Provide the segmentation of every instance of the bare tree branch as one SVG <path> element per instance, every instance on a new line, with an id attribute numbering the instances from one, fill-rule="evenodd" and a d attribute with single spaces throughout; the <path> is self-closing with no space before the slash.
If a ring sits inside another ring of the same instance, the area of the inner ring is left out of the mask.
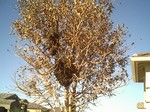
<path id="1" fill-rule="evenodd" d="M 114 90 L 125 85 L 128 80 L 128 75 L 126 70 L 126 66 L 128 63 L 128 57 L 126 53 L 128 46 L 125 46 L 127 30 L 124 24 L 122 25 L 118 25 L 115 29 L 111 16 L 113 9 L 113 4 L 108 0 L 38 0 L 19 0 L 17 5 L 20 13 L 20 18 L 13 22 L 13 28 L 15 33 L 19 38 L 15 48 L 16 48 L 16 54 L 25 60 L 28 64 L 20 68 L 16 74 L 16 75 L 14 80 L 18 89 L 25 93 L 27 95 L 35 98 L 35 100 L 39 99 L 37 102 L 46 104 L 55 111 L 54 107 L 61 107 L 61 111 L 72 112 L 78 112 L 85 109 L 89 103 L 94 103 L 99 97 L 106 96 L 114 96 Z"/>

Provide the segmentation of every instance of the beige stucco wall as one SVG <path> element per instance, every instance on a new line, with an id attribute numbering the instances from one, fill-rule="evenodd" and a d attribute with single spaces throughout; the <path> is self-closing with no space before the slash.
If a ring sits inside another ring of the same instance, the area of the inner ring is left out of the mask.
<path id="1" fill-rule="evenodd" d="M 27 109 L 27 112 L 42 112 L 41 109 Z"/>
<path id="2" fill-rule="evenodd" d="M 1 107 L 5 107 L 6 109 L 10 109 L 10 105 L 4 104 L 0 104 Z"/>
<path id="3" fill-rule="evenodd" d="M 4 104 L 0 104 L 1 107 L 5 107 L 6 110 L 7 108 L 7 112 L 10 112 L 10 105 Z"/>
<path id="4" fill-rule="evenodd" d="M 15 109 L 20 110 L 21 105 L 20 104 L 18 101 L 15 101 L 9 104 L 0 104 L 1 107 L 5 107 L 7 110 L 7 112 L 11 112 L 9 111 L 14 112 L 14 110 L 17 110 Z"/>
<path id="5" fill-rule="evenodd" d="M 145 66 L 145 72 L 146 70 L 145 76 L 146 74 L 145 83 L 145 102 L 146 112 L 150 112 L 150 65 L 148 64 L 146 65 Z"/>

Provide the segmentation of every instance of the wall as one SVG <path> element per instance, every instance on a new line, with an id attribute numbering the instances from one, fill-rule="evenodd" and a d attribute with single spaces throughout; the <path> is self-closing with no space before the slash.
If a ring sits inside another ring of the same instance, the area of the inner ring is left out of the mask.
<path id="1" fill-rule="evenodd" d="M 41 109 L 27 109 L 27 112 L 42 112 Z"/>

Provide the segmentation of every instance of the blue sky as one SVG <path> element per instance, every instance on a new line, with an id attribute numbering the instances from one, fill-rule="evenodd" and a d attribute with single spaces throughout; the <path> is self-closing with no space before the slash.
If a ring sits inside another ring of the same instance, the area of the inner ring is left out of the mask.
<path id="1" fill-rule="evenodd" d="M 115 9 L 112 18 L 115 22 L 115 24 L 121 24 L 123 23 L 128 27 L 129 33 L 132 36 L 128 38 L 127 43 L 131 43 L 134 42 L 135 44 L 128 52 L 128 53 L 131 57 L 133 53 L 148 52 L 150 51 L 150 44 L 149 46 L 150 38 L 150 0 L 113 0 L 115 5 Z M 12 35 L 9 35 L 10 30 L 12 23 L 15 19 L 17 19 L 18 14 L 16 10 L 14 10 L 15 4 L 16 4 L 16 0 L 0 0 L 0 15 L 1 13 L 0 22 L 0 74 L 1 78 L 0 85 L 0 92 L 9 92 L 13 93 L 15 92 L 11 90 L 13 87 L 13 83 L 11 78 L 15 73 L 15 72 L 19 66 L 23 64 L 23 60 L 16 56 L 13 52 L 13 47 L 11 46 L 15 41 L 16 37 Z M 117 112 L 142 112 L 136 108 L 136 103 L 144 100 L 143 89 L 143 83 L 139 84 L 135 83 L 131 80 L 128 85 L 122 88 L 121 88 L 116 91 L 116 96 L 115 96 L 111 98 L 101 98 L 98 106 L 96 107 L 92 107 L 93 110 L 87 110 L 87 112 L 107 112 L 111 110 Z M 132 77 L 131 69 L 130 64 L 127 68 L 128 70 L 129 76 Z M 21 99 L 25 95 L 20 95 Z M 7 50 L 8 48 L 10 51 L 9 53 Z"/>

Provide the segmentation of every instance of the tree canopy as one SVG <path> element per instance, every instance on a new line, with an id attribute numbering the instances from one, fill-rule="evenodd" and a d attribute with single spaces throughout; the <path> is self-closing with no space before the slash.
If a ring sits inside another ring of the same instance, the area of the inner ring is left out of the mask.
<path id="1" fill-rule="evenodd" d="M 39 103 L 43 103 L 52 108 L 59 107 L 63 110 L 64 106 L 66 112 L 76 112 L 83 111 L 89 103 L 93 103 L 98 98 L 104 96 L 110 96 L 114 95 L 114 90 L 125 84 L 128 79 L 126 68 L 128 57 L 126 53 L 129 47 L 124 44 L 126 41 L 125 37 L 127 30 L 124 24 L 114 27 L 114 23 L 111 19 L 111 15 L 113 11 L 113 4 L 108 0 L 39 0 L 19 0 L 17 6 L 20 14 L 20 18 L 13 22 L 13 27 L 15 34 L 19 37 L 15 49 L 17 55 L 24 59 L 28 63 L 24 66 L 21 66 L 16 73 L 15 77 L 15 81 L 17 88 L 29 96 L 33 97 Z"/>

